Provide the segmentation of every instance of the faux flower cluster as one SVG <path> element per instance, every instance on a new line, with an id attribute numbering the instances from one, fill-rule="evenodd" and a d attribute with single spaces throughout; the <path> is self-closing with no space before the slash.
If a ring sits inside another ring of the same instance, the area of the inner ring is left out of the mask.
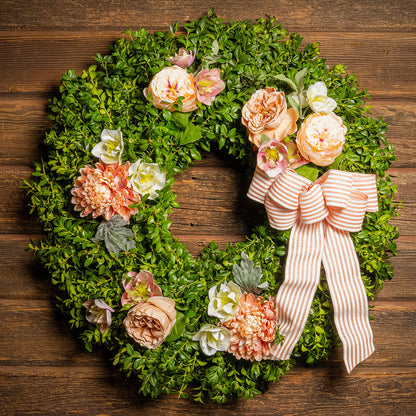
<path id="1" fill-rule="evenodd" d="M 322 82 L 318 82 L 309 86 L 307 92 L 295 101 L 300 107 L 309 106 L 312 112 L 300 125 L 298 130 L 298 114 L 295 108 L 288 108 L 284 93 L 272 88 L 268 88 L 256 91 L 242 109 L 242 122 L 248 129 L 249 139 L 258 150 L 257 159 L 257 165 L 271 177 L 275 177 L 288 168 L 295 169 L 310 162 L 318 166 L 327 166 L 334 162 L 335 158 L 341 154 L 345 140 L 346 129 L 340 117 L 332 113 L 337 105 L 334 99 L 327 96 L 327 86 Z M 295 142 L 288 138 L 297 131 Z"/>
<path id="2" fill-rule="evenodd" d="M 182 112 L 190 112 L 196 110 L 198 102 L 208 106 L 212 104 L 216 96 L 225 88 L 225 84 L 221 77 L 220 70 L 216 68 L 208 70 L 204 69 L 196 74 L 195 76 L 186 70 L 194 61 L 197 51 L 191 52 L 181 48 L 175 56 L 169 58 L 169 62 L 173 64 L 173 66 L 163 68 L 161 71 L 154 75 L 149 85 L 144 91 L 145 96 L 152 100 L 153 105 L 157 108 L 162 109 L 168 109 L 173 112 L 179 107 Z"/>
<path id="3" fill-rule="evenodd" d="M 173 299 L 163 296 L 161 289 L 153 280 L 153 275 L 147 271 L 140 271 L 139 273 L 133 272 L 127 273 L 127 279 L 123 281 L 124 292 L 121 299 L 121 306 L 129 305 L 131 306 L 123 323 L 127 333 L 133 339 L 142 346 L 150 349 L 154 349 L 161 345 L 172 330 L 176 321 L 176 316 L 175 303 Z M 95 299 L 84 302 L 84 306 L 87 310 L 87 320 L 92 323 L 99 325 L 101 333 L 105 333 L 110 326 L 112 321 L 111 314 L 115 311 L 101 299 Z"/>
<path id="4" fill-rule="evenodd" d="M 81 218 L 90 215 L 94 218 L 102 216 L 105 220 L 110 221 L 114 215 L 119 215 L 128 223 L 131 215 L 137 214 L 137 208 L 130 208 L 130 206 L 138 202 L 144 194 L 148 194 L 150 199 L 154 199 L 158 196 L 157 191 L 163 189 L 165 182 L 165 175 L 156 163 L 149 163 L 139 160 L 132 164 L 127 161 L 123 166 L 121 162 L 121 157 L 124 147 L 121 130 L 112 130 L 104 129 L 101 135 L 101 140 L 92 150 L 92 154 L 101 160 L 93 166 L 87 165 L 80 170 L 80 175 L 76 180 L 71 191 L 72 197 L 71 202 L 75 205 L 74 209 L 80 212 Z"/>
<path id="5" fill-rule="evenodd" d="M 218 351 L 227 351 L 232 354 L 238 359 L 243 359 L 253 361 L 260 361 L 270 354 L 272 344 L 276 337 L 277 325 L 277 314 L 273 300 L 265 299 L 260 296 L 256 296 L 252 293 L 242 292 L 241 287 L 233 282 L 223 282 L 219 287 L 213 286 L 209 291 L 208 315 L 219 318 L 219 325 L 206 324 L 193 336 L 193 340 L 198 341 L 203 352 L 208 355 L 212 355 Z M 234 277 L 240 282 L 243 287 L 253 287 L 255 291 L 259 287 L 267 287 L 263 284 L 258 286 L 261 275 L 258 268 L 252 268 L 253 264 L 243 252 L 241 266 L 233 269 Z M 256 283 L 253 285 L 253 275 Z"/>

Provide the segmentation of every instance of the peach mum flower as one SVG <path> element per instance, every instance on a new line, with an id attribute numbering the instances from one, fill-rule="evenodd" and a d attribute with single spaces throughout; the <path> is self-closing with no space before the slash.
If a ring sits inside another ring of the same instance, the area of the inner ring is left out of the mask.
<path id="1" fill-rule="evenodd" d="M 277 328 L 277 314 L 272 301 L 266 301 L 260 296 L 256 298 L 252 293 L 248 294 L 244 293 L 241 298 L 236 313 L 233 318 L 222 323 L 221 325 L 231 330 L 230 346 L 228 352 L 232 353 L 237 359 L 244 359 L 252 361 L 260 361 L 266 358 L 270 353 L 270 343 L 275 339 L 275 335 Z"/>
<path id="2" fill-rule="evenodd" d="M 101 215 L 108 221 L 115 215 L 120 215 L 127 223 L 131 215 L 137 213 L 137 208 L 130 209 L 129 206 L 139 201 L 140 197 L 134 190 L 128 178 L 128 173 L 130 164 L 126 161 L 126 165 L 121 165 L 117 163 L 112 164 L 96 163 L 95 168 L 89 165 L 87 165 L 80 170 L 81 176 L 78 177 L 71 192 L 73 196 L 71 201 L 75 206 L 75 211 L 81 211 L 81 218 L 91 214 L 94 219 Z"/>

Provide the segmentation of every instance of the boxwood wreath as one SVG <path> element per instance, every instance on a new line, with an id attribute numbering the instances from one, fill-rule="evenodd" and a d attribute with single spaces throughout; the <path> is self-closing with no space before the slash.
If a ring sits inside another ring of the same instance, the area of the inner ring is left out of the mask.
<path id="1" fill-rule="evenodd" d="M 57 303 L 89 351 L 102 347 L 109 352 L 114 365 L 138 383 L 139 393 L 155 397 L 163 393 L 174 393 L 183 398 L 191 394 L 194 400 L 202 401 L 208 397 L 215 402 L 223 403 L 234 397 L 251 398 L 267 390 L 269 382 L 276 381 L 296 363 L 311 364 L 328 357 L 339 341 L 333 322 L 333 310 L 326 279 L 323 272 L 303 333 L 290 359 L 281 361 L 239 359 L 226 351 L 205 355 L 194 335 L 206 324 L 218 325 L 218 317 L 208 316 L 209 290 L 223 283 L 238 280 L 238 269 L 254 274 L 262 284 L 264 299 L 275 296 L 284 278 L 283 268 L 290 232 L 271 229 L 265 215 L 263 224 L 255 227 L 245 241 L 229 245 L 222 251 L 213 241 L 196 260 L 170 232 L 168 215 L 177 205 L 172 188 L 175 174 L 187 168 L 205 152 L 218 151 L 240 161 L 248 177 L 252 176 L 256 161 L 246 128 L 241 122 L 242 107 L 256 91 L 270 87 L 285 93 L 293 108 L 312 83 L 323 82 L 337 106 L 334 111 L 348 128 L 343 152 L 330 167 L 347 171 L 376 174 L 380 211 L 366 215 L 361 231 L 352 235 L 361 268 L 362 278 L 369 300 L 381 289 L 385 280 L 392 277 L 392 269 L 386 260 L 396 253 L 397 229 L 388 222 L 396 215 L 397 207 L 391 200 L 395 190 L 386 171 L 394 158 L 392 145 L 385 140 L 386 122 L 372 119 L 365 104 L 368 94 L 358 87 L 356 78 L 339 65 L 329 68 L 319 54 L 318 43 L 301 46 L 302 38 L 296 33 L 289 34 L 273 17 L 262 18 L 255 21 L 233 21 L 226 23 L 210 11 L 206 17 L 185 23 L 180 32 L 177 24 L 171 25 L 170 31 L 150 34 L 143 29 L 126 32 L 128 36 L 119 39 L 105 56 L 96 55 L 96 63 L 79 76 L 72 70 L 63 75 L 59 95 L 50 101 L 50 112 L 54 125 L 46 134 L 47 157 L 37 165 L 31 180 L 25 182 L 32 210 L 43 225 L 44 235 L 41 241 L 30 245 L 49 272 L 58 290 Z M 124 145 L 120 163 L 140 161 L 158 164 L 167 181 L 152 200 L 145 194 L 129 208 L 137 211 L 126 225 L 119 216 L 114 226 L 126 245 L 112 246 L 107 228 L 91 216 L 82 217 L 74 208 L 71 192 L 82 168 L 88 165 L 94 167 L 98 160 L 92 153 L 105 129 L 111 135 L 122 134 Z M 132 305 L 121 300 L 130 279 L 142 271 L 165 296 L 174 300 L 177 315 L 174 329 L 159 347 L 153 349 L 140 346 L 126 332 L 123 321 Z M 180 112 L 184 102 L 180 100 L 171 108 L 154 108 L 152 97 L 143 93 L 153 76 L 169 65 L 168 58 L 174 56 L 181 48 L 191 52 L 182 52 L 189 74 L 218 67 L 225 87 L 210 105 L 198 104 L 193 112 Z M 307 177 L 321 176 L 329 168 L 309 164 L 298 172 Z M 298 127 L 308 110 L 300 105 Z M 100 321 L 94 320 L 94 310 L 103 312 Z M 111 326 L 104 318 L 112 315 Z M 105 239 L 113 251 L 106 249 Z"/>

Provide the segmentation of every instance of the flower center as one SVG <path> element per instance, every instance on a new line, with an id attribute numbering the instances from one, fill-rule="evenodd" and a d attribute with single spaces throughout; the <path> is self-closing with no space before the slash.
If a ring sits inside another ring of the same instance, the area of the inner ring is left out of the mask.
<path id="1" fill-rule="evenodd" d="M 280 161 L 283 159 L 283 155 L 280 153 L 278 148 L 267 148 L 265 151 L 268 160 L 271 161 Z"/>

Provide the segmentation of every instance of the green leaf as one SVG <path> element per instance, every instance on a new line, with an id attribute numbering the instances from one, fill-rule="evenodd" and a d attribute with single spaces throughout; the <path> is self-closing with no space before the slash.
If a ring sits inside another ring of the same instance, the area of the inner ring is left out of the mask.
<path id="1" fill-rule="evenodd" d="M 188 123 L 186 127 L 185 131 L 180 134 L 180 145 L 184 145 L 198 141 L 202 136 L 202 132 L 200 127 L 192 123 Z"/>
<path id="2" fill-rule="evenodd" d="M 337 157 L 336 157 L 334 161 L 328 167 L 328 169 L 338 169 L 338 167 L 343 158 L 344 157 L 342 153 Z"/>
<path id="3" fill-rule="evenodd" d="M 176 321 L 174 327 L 173 327 L 171 332 L 165 340 L 165 342 L 169 342 L 174 341 L 181 337 L 185 329 L 186 322 L 186 318 L 185 315 L 180 312 L 177 312 L 176 317 Z"/>
<path id="4" fill-rule="evenodd" d="M 300 175 L 312 181 L 313 183 L 318 177 L 319 173 L 319 169 L 313 166 L 309 165 L 304 165 L 296 169 L 296 172 Z"/>
<path id="5" fill-rule="evenodd" d="M 278 74 L 273 77 L 275 78 L 286 83 L 295 91 L 297 91 L 297 86 L 295 82 L 284 75 L 282 74 Z"/>
<path id="6" fill-rule="evenodd" d="M 185 130 L 189 122 L 189 113 L 185 113 L 177 111 L 176 111 L 172 113 L 171 114 L 171 120 L 176 126 L 177 127 L 182 130 Z"/>

